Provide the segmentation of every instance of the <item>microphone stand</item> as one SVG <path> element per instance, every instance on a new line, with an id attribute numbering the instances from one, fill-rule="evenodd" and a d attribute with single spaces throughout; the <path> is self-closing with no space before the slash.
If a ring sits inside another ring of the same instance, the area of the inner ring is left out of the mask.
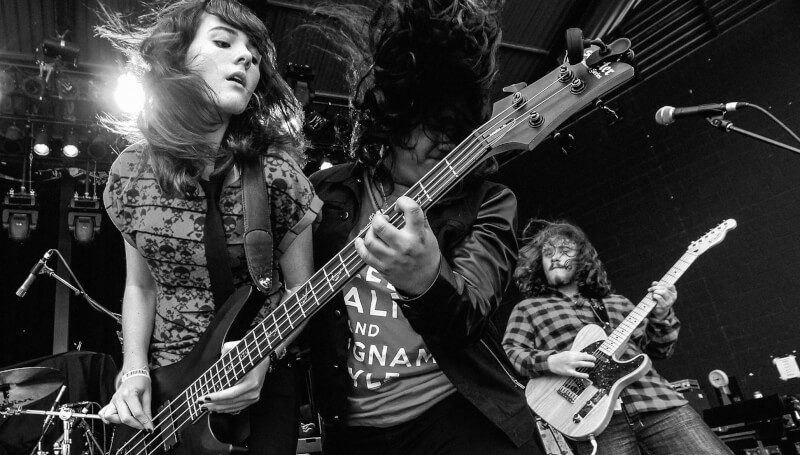
<path id="1" fill-rule="evenodd" d="M 76 296 L 80 296 L 89 303 L 89 306 L 111 318 L 118 324 L 122 324 L 122 316 L 118 313 L 116 313 L 99 304 L 84 291 L 83 287 L 70 266 L 58 250 L 53 250 L 64 265 L 72 278 L 78 286 L 77 288 L 56 274 L 47 264 L 43 265 L 40 273 L 47 275 L 55 279 L 68 288 L 72 289 Z"/>
<path id="2" fill-rule="evenodd" d="M 94 448 L 96 447 L 98 453 L 102 455 L 104 452 L 103 448 L 94 436 L 91 429 L 85 420 L 79 419 L 78 426 L 84 430 L 84 434 L 89 441 L 89 449 L 90 455 L 94 455 Z"/>
<path id="3" fill-rule="evenodd" d="M 32 452 L 32 455 L 45 455 L 45 453 L 42 449 L 42 443 L 54 419 L 54 414 L 48 414 L 43 422 L 42 433 L 39 438 Z M 59 405 L 63 395 L 68 386 L 62 385 L 56 398 L 51 407 L 50 412 L 53 413 Z"/>
<path id="4" fill-rule="evenodd" d="M 790 151 L 800 155 L 800 149 L 788 145 L 765 137 L 741 128 L 737 127 L 731 122 L 722 118 L 722 116 L 717 116 L 713 117 L 706 118 L 710 125 L 725 132 L 730 132 L 732 131 L 764 142 Z"/>
<path id="5" fill-rule="evenodd" d="M 119 324 L 121 324 L 121 316 L 117 313 L 112 312 L 101 305 L 87 294 L 82 288 L 77 288 L 55 273 L 54 270 L 45 265 L 42 268 L 41 273 L 49 276 L 55 279 L 73 291 L 76 296 L 80 296 L 89 303 L 91 307 L 105 314 L 115 320 Z M 69 269 L 68 264 L 67 267 Z M 71 269 L 70 272 L 72 274 Z"/>

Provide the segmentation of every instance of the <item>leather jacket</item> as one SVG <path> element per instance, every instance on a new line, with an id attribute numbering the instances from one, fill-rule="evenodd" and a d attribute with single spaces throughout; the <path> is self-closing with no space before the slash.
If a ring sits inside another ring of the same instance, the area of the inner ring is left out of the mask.
<path id="1" fill-rule="evenodd" d="M 500 429 L 517 445 L 525 444 L 535 433 L 535 421 L 524 397 L 524 388 L 499 343 L 502 334 L 493 323 L 492 318 L 512 277 L 518 250 L 516 238 L 516 199 L 512 192 L 501 185 L 481 180 L 462 187 L 457 197 L 450 196 L 427 211 L 428 221 L 437 238 L 442 255 L 439 275 L 429 290 L 419 297 L 398 302 L 414 330 L 421 335 L 442 370 L 458 391 Z M 312 378 L 314 403 L 327 425 L 343 425 L 350 379 L 347 373 L 347 353 L 350 340 L 347 313 L 340 293 L 311 319 L 310 326 L 305 332 L 311 344 Z M 314 230 L 314 252 L 316 267 L 320 267 L 347 245 L 349 235 L 358 219 L 363 197 L 363 167 L 355 163 L 336 166 L 316 173 L 310 177 L 318 195 L 324 202 L 322 216 Z"/>

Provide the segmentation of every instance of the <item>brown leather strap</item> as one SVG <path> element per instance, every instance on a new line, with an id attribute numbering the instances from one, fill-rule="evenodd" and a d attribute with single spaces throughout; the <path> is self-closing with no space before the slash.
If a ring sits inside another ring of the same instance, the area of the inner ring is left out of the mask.
<path id="1" fill-rule="evenodd" d="M 264 175 L 264 163 L 265 157 L 246 161 L 242 166 L 242 184 L 243 188 L 242 197 L 244 217 L 244 247 L 249 271 L 256 287 L 263 293 L 269 293 L 271 289 L 279 290 L 279 286 L 275 286 L 275 279 L 272 265 L 273 257 L 273 239 L 271 227 L 271 208 L 269 202 L 269 194 Z"/>

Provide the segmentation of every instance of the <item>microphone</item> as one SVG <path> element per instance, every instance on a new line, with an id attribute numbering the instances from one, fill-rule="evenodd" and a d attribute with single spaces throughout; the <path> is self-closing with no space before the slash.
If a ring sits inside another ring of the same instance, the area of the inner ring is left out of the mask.
<path id="1" fill-rule="evenodd" d="M 732 112 L 750 105 L 744 102 L 732 102 L 730 103 L 706 104 L 688 107 L 680 107 L 676 108 L 671 106 L 665 106 L 659 109 L 655 115 L 655 120 L 657 124 L 666 126 L 672 124 L 678 119 L 684 117 L 700 116 L 705 117 L 723 114 L 727 112 Z"/>
<path id="2" fill-rule="evenodd" d="M 58 406 L 67 387 L 66 385 L 62 385 L 60 390 L 49 412 L 54 412 Z M 54 419 L 54 415 L 50 414 L 46 416 L 46 418 L 43 424 L 43 429 L 46 431 L 49 426 Z"/>
<path id="3" fill-rule="evenodd" d="M 29 273 L 28 277 L 26 279 L 16 292 L 17 297 L 24 297 L 28 290 L 35 280 L 42 268 L 53 254 L 54 250 L 50 249 L 44 254 L 43 258 L 38 261 L 32 268 Z"/>

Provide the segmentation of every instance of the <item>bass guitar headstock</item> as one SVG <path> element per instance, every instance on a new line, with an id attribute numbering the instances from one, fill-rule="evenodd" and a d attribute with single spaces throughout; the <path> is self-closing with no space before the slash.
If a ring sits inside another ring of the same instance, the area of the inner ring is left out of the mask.
<path id="1" fill-rule="evenodd" d="M 494 104 L 492 119 L 474 134 L 478 135 L 493 148 L 489 156 L 510 150 L 531 150 L 545 139 L 562 123 L 598 98 L 634 77 L 634 67 L 626 61 L 633 56 L 629 40 L 620 38 L 608 46 L 593 44 L 583 52 L 583 58 L 575 64 L 569 63 L 570 58 L 566 58 L 561 66 L 532 84 L 514 84 L 504 90 L 513 94 Z"/>

